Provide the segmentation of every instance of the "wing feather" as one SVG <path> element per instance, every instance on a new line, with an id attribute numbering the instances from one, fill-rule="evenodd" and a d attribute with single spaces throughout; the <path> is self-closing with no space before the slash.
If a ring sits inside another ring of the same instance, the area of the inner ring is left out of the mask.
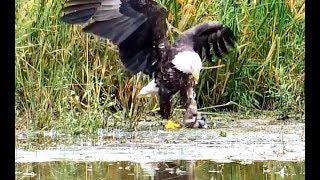
<path id="1" fill-rule="evenodd" d="M 235 48 L 236 39 L 232 30 L 227 26 L 220 22 L 205 22 L 187 30 L 180 35 L 176 41 L 175 46 L 186 49 L 191 48 L 199 54 L 203 59 L 203 53 L 207 59 L 211 60 L 212 56 L 214 55 L 220 58 L 224 54 L 228 54 L 228 47 Z"/>
<path id="2" fill-rule="evenodd" d="M 164 32 L 165 27 L 154 27 L 153 24 L 156 24 L 160 21 L 165 23 L 165 17 L 161 15 L 166 13 L 165 9 L 159 4 L 151 0 L 69 0 L 62 10 L 64 14 L 61 18 L 62 21 L 71 24 L 76 24 L 89 23 L 83 29 L 84 32 L 93 34 L 103 38 L 109 39 L 113 43 L 119 47 L 120 60 L 126 69 L 135 74 L 141 71 L 149 75 L 154 72 L 154 67 L 158 59 L 154 54 L 153 48 L 158 45 L 154 43 L 155 31 Z"/>

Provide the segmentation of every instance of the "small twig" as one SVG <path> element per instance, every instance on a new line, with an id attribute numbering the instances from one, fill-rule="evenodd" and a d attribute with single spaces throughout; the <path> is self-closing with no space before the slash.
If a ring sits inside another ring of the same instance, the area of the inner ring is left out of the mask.
<path id="1" fill-rule="evenodd" d="M 239 104 L 232 101 L 229 101 L 229 102 L 225 104 L 212 106 L 201 108 L 198 109 L 198 110 L 200 113 L 205 114 L 210 114 L 214 115 L 215 114 L 219 114 L 217 113 L 207 112 L 199 111 L 200 110 L 204 110 L 216 108 L 223 107 L 231 105 L 236 105 L 243 108 L 245 107 L 240 105 Z M 173 110 L 184 112 L 187 110 L 183 109 L 176 108 L 176 109 Z M 159 107 L 156 108 L 152 110 L 151 111 L 151 112 L 155 112 L 159 110 L 161 108 Z"/>
<path id="2" fill-rule="evenodd" d="M 232 101 L 229 101 L 228 103 L 220 105 L 211 106 L 207 107 L 197 109 L 199 110 L 204 110 L 216 108 L 223 107 L 231 105 L 236 105 L 241 107 L 244 108 L 243 106 L 239 105 L 239 104 Z"/>
<path id="3" fill-rule="evenodd" d="M 220 68 L 225 66 L 223 63 L 222 65 L 212 66 L 206 67 L 201 68 L 203 69 L 215 69 Z"/>
<path id="4" fill-rule="evenodd" d="M 212 115 L 219 115 L 219 113 L 211 112 L 197 111 L 201 114 Z M 187 110 L 183 109 L 173 109 L 176 111 L 184 112 Z"/>

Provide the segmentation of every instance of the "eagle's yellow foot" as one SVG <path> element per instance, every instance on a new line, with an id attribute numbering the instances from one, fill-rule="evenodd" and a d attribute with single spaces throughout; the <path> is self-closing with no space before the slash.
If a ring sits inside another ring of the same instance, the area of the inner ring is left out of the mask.
<path id="1" fill-rule="evenodd" d="M 165 125 L 165 128 L 168 129 L 176 129 L 181 127 L 181 125 L 177 123 L 173 122 L 175 121 L 169 120 L 168 120 Z"/>

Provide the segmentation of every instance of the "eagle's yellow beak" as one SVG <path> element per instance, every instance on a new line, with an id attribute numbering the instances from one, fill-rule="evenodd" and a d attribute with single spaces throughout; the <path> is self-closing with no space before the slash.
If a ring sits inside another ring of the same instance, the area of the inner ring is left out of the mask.
<path id="1" fill-rule="evenodd" d="M 192 77 L 196 84 L 198 83 L 199 77 L 199 72 L 197 71 L 193 71 L 192 73 Z"/>

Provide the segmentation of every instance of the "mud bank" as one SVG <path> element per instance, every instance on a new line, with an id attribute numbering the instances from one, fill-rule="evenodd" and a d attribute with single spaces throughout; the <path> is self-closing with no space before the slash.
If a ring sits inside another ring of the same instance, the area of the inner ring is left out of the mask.
<path id="1" fill-rule="evenodd" d="M 304 161 L 305 157 L 305 124 L 294 121 L 280 121 L 264 119 L 255 119 L 253 120 L 239 120 L 231 122 L 219 123 L 214 124 L 211 129 L 182 129 L 170 131 L 164 130 L 158 130 L 127 132 L 114 130 L 113 132 L 101 130 L 99 131 L 97 139 L 93 141 L 87 140 L 76 143 L 72 145 L 59 145 L 40 150 L 27 150 L 17 147 L 15 162 L 39 162 L 62 161 L 120 161 L 143 162 L 154 162 L 178 160 L 211 160 L 219 162 L 244 161 L 265 161 L 269 160 L 282 161 Z"/>

